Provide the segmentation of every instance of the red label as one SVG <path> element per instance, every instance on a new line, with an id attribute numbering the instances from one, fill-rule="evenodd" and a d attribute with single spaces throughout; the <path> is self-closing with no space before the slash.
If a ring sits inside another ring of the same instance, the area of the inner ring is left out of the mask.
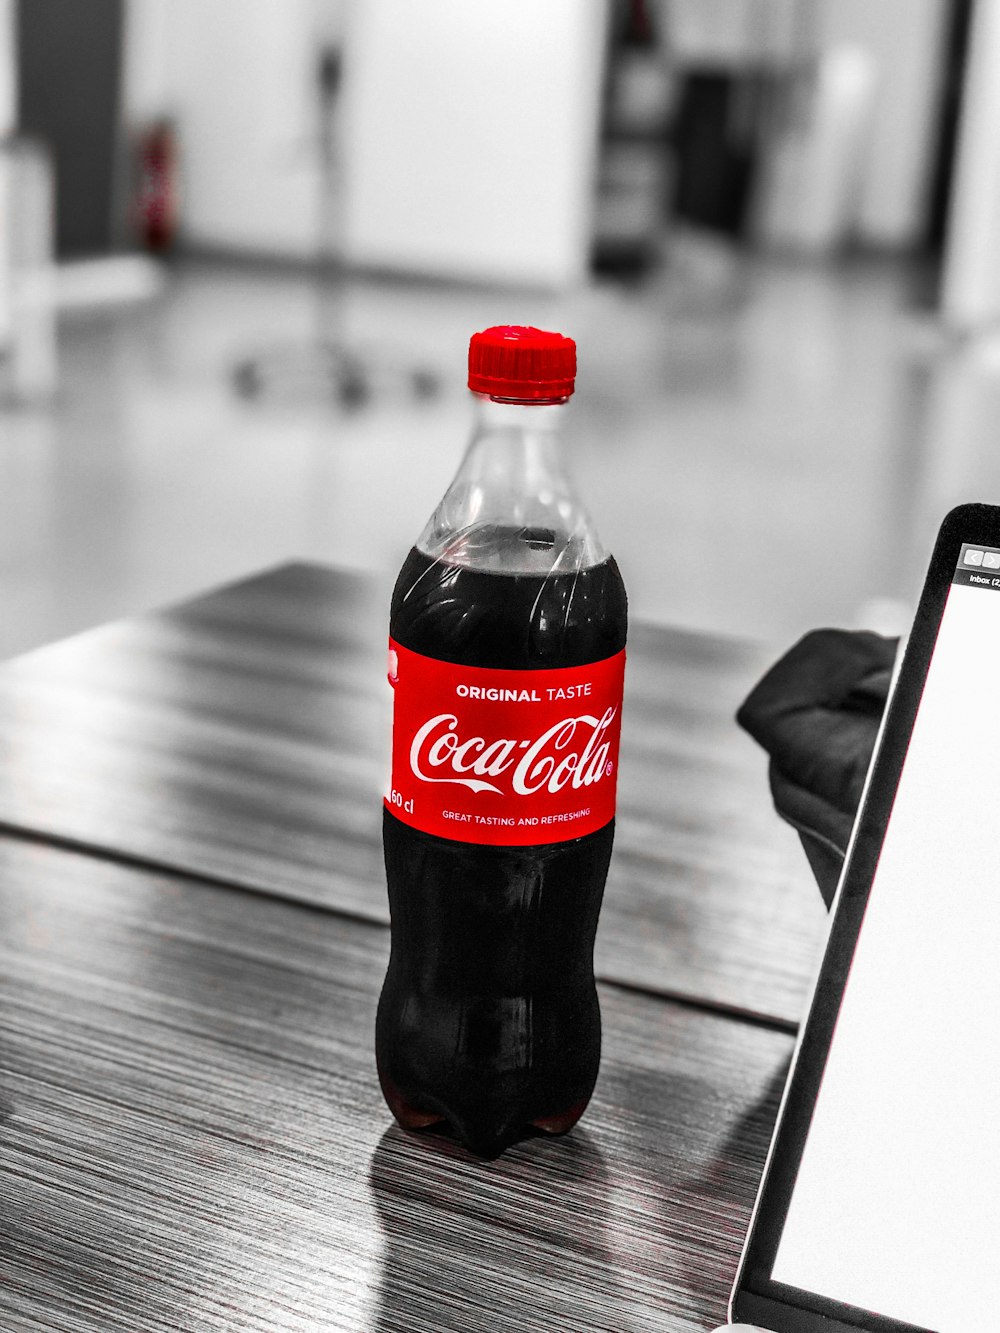
<path id="1" fill-rule="evenodd" d="M 385 805 L 402 822 L 428 833 L 460 841 L 499 845 L 534 845 L 574 839 L 596 831 L 614 818 L 625 652 L 584 666 L 551 670 L 500 670 L 461 666 L 421 655 L 389 640 L 389 680 L 394 689 L 392 779 Z"/>

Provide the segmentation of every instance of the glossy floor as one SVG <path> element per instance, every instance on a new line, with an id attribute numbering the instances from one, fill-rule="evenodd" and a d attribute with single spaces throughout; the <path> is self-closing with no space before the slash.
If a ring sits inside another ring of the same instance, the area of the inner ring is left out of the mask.
<path id="1" fill-rule="evenodd" d="M 374 280 L 323 283 L 306 274 L 189 262 L 170 271 L 161 295 L 140 305 L 72 315 L 60 334 L 61 389 L 56 406 L 0 413 L 0 653 L 7 654 L 298 555 L 377 571 L 386 605 L 392 575 L 458 463 L 471 415 L 462 377 L 468 334 L 492 322 L 534 322 L 576 335 L 580 350 L 579 390 L 571 420 L 573 466 L 607 543 L 618 553 L 637 616 L 785 642 L 812 625 L 905 617 L 938 518 L 956 499 L 1000 497 L 1000 458 L 992 444 L 1000 380 L 999 345 L 985 341 L 949 347 L 915 308 L 913 274 L 894 263 L 815 268 L 762 260 L 736 261 L 720 250 L 680 245 L 661 275 L 634 289 L 605 281 L 562 297 Z M 313 349 L 319 338 L 341 338 L 376 370 L 371 399 L 353 407 L 340 404 Z M 261 356 L 266 380 L 257 398 L 240 397 L 234 375 L 241 363 Z M 421 399 L 410 391 L 414 368 L 438 378 L 439 392 Z"/>

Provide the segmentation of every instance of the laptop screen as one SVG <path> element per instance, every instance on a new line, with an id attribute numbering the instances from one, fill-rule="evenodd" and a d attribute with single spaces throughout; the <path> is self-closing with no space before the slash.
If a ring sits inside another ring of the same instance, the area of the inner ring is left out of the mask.
<path id="1" fill-rule="evenodd" d="M 771 1273 L 773 1281 L 938 1333 L 959 1333 L 998 1325 L 998 1247 L 1000 1243 L 1000 824 L 1000 550 L 963 543 L 947 599 L 856 945 Z"/>

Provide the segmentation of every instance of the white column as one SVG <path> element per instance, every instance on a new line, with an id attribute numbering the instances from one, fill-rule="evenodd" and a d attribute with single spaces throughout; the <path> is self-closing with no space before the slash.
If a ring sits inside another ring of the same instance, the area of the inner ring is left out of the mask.
<path id="1" fill-rule="evenodd" d="M 17 77 L 15 11 L 15 0 L 0 0 L 0 142 L 16 129 L 17 101 Z M 11 194 L 10 183 L 11 165 L 9 155 L 0 151 L 0 357 L 12 334 L 10 275 L 11 262 L 10 241 L 11 232 L 9 211 Z"/>
<path id="2" fill-rule="evenodd" d="M 941 305 L 944 322 L 958 329 L 972 329 L 1000 319 L 1000 105 L 1000 0 L 974 0 L 968 57 L 947 231 Z"/>

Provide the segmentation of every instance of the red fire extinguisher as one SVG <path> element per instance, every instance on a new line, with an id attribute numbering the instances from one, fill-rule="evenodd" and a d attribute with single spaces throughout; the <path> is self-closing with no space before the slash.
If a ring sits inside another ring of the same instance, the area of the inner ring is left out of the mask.
<path id="1" fill-rule="evenodd" d="M 144 248 L 155 253 L 164 253 L 170 249 L 176 236 L 179 210 L 179 156 L 175 129 L 169 120 L 163 119 L 151 124 L 139 134 L 137 146 L 137 181 L 134 199 L 134 224 L 137 237 Z"/>

